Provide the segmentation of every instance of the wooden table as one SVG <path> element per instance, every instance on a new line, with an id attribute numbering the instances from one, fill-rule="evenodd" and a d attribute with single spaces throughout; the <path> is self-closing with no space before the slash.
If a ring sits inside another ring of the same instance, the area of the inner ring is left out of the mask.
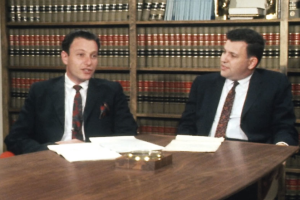
<path id="1" fill-rule="evenodd" d="M 80 200 L 93 199 L 97 200 L 102 199 L 108 200 L 128 199 L 132 200 L 145 199 L 173 200 L 178 199 L 203 199 L 207 200 L 218 199 L 222 199 L 231 195 L 251 184 L 255 182 L 279 165 L 288 157 L 296 151 L 299 147 L 286 147 L 273 145 L 230 141 L 225 141 L 216 153 L 207 153 L 173 152 L 173 164 L 154 172 L 136 171 L 115 169 L 114 165 L 114 161 L 96 161 L 78 162 L 70 163 L 55 153 L 50 151 L 46 151 L 17 156 L 9 158 L 0 159 L 0 200 L 25 199 L 56 199 L 76 199 Z M 144 135 L 139 137 L 147 141 L 153 142 L 160 145 L 167 145 L 173 137 Z"/>

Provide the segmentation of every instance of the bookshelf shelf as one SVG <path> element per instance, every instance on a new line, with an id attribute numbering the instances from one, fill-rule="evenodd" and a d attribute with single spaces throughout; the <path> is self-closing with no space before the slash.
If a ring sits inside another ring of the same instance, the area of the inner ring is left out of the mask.
<path id="1" fill-rule="evenodd" d="M 294 168 L 285 168 L 285 172 L 293 173 L 297 173 L 300 174 L 300 169 Z"/>
<path id="2" fill-rule="evenodd" d="M 41 67 L 37 66 L 9 66 L 8 69 L 15 70 L 47 70 L 52 71 L 61 70 L 65 70 L 65 67 L 63 66 L 45 66 Z M 97 66 L 96 71 L 128 71 L 131 70 L 127 67 L 98 67 Z"/>
<path id="3" fill-rule="evenodd" d="M 58 23 L 52 22 L 26 22 L 28 23 L 20 22 L 8 22 L 7 25 L 9 27 L 36 27 L 43 26 L 41 27 L 56 26 L 83 26 L 87 27 L 94 26 L 98 26 L 117 25 L 129 25 L 129 21 L 109 21 L 107 22 L 56 22 Z"/>
<path id="4" fill-rule="evenodd" d="M 219 70 L 220 69 L 212 68 L 167 68 L 169 67 L 163 68 L 156 67 L 152 67 L 150 68 L 137 68 L 137 71 L 159 71 L 163 72 L 167 71 L 180 72 L 218 72 Z"/>
<path id="5" fill-rule="evenodd" d="M 290 68 L 288 69 L 288 73 L 300 73 L 300 69 L 292 68 L 294 69 Z"/>
<path id="6" fill-rule="evenodd" d="M 280 23 L 280 20 L 278 19 L 269 19 L 271 20 L 263 19 L 256 19 L 252 20 L 206 20 L 188 21 L 137 21 L 136 24 L 139 25 L 176 25 L 195 24 L 199 25 L 203 24 L 207 25 L 208 24 L 244 24 L 263 23 Z"/>

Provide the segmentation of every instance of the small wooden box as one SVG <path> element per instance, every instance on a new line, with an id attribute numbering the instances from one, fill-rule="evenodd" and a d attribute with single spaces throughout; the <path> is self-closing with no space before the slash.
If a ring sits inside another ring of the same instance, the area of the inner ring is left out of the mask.
<path id="1" fill-rule="evenodd" d="M 131 158 L 126 155 L 124 155 L 121 157 L 116 159 L 115 162 L 115 167 L 119 169 L 141 170 L 146 171 L 153 171 L 159 169 L 168 165 L 172 164 L 172 154 L 166 154 L 159 158 L 151 158 L 151 159 L 147 161 L 143 159 L 139 160 L 134 159 L 136 158 Z"/>

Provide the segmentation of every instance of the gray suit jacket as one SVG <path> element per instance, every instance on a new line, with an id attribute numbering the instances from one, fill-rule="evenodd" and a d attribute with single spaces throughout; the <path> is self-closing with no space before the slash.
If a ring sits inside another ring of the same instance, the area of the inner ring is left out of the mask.
<path id="1" fill-rule="evenodd" d="M 64 76 L 36 83 L 31 86 L 28 96 L 16 122 L 12 127 L 9 135 L 4 139 L 8 150 L 16 154 L 28 153 L 47 149 L 47 145 L 60 141 L 64 132 L 64 119 L 65 115 L 64 102 Z M 132 115 L 129 110 L 127 101 L 120 84 L 116 82 L 113 82 L 101 79 L 97 79 L 91 78 L 89 83 L 85 108 L 84 113 L 84 121 L 85 135 L 88 141 L 89 137 L 121 135 L 135 135 L 137 130 L 137 125 Z M 100 113 L 100 106 L 108 103 L 109 111 L 104 118 L 99 119 Z"/>
<path id="2" fill-rule="evenodd" d="M 286 76 L 280 73 L 261 69 L 256 69 L 250 80 L 248 92 L 246 98 L 242 112 L 240 126 L 247 136 L 250 142 L 271 143 L 276 143 L 280 141 L 286 142 L 290 145 L 298 145 L 298 134 L 294 126 L 295 118 L 293 107 L 291 91 L 291 86 Z M 180 134 L 184 134 L 208 136 L 215 116 L 225 79 L 218 73 L 209 74 L 197 77 L 193 83 L 185 110 L 182 115 L 177 133 Z"/>

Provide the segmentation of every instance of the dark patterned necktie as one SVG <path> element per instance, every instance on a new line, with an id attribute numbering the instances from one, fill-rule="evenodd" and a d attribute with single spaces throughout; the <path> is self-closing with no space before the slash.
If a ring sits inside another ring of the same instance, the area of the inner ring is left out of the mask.
<path id="1" fill-rule="evenodd" d="M 216 130 L 215 137 L 225 137 L 226 133 L 226 131 L 228 123 L 232 108 L 235 96 L 235 89 L 236 87 L 239 83 L 236 81 L 234 81 L 234 85 L 233 86 L 227 95 L 219 121 L 218 125 Z"/>
<path id="2" fill-rule="evenodd" d="M 83 140 L 82 129 L 82 123 L 83 119 L 82 114 L 82 100 L 80 92 L 79 92 L 82 87 L 79 85 L 74 85 L 73 87 L 76 91 L 75 98 L 74 96 L 73 114 L 73 118 L 72 127 L 73 125 L 72 132 L 72 139 L 76 139 Z"/>

